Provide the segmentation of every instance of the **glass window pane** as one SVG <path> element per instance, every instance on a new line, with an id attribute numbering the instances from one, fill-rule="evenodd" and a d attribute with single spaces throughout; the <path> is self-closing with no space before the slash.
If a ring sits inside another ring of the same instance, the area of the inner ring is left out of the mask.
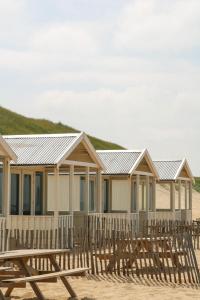
<path id="1" fill-rule="evenodd" d="M 19 213 L 19 174 L 11 174 L 11 214 L 16 215 L 20 214 Z"/>
<path id="2" fill-rule="evenodd" d="M 137 193 L 136 186 L 136 182 L 132 182 L 131 187 L 132 187 L 132 191 L 131 196 L 132 197 L 131 201 L 132 205 L 131 203 L 132 207 L 132 210 L 135 211 L 136 209 L 136 201 Z"/>
<path id="3" fill-rule="evenodd" d="M 89 211 L 94 211 L 95 207 L 94 203 L 95 199 L 95 185 L 93 180 L 90 180 L 90 183 L 89 190 L 90 188 L 89 193 L 90 193 L 89 196 Z"/>
<path id="4" fill-rule="evenodd" d="M 38 215 L 42 215 L 43 207 L 43 173 L 39 172 L 37 172 L 35 178 L 35 214 Z"/>
<path id="5" fill-rule="evenodd" d="M 3 165 L 1 165 L 0 168 L 0 214 L 4 213 L 3 212 Z"/>
<path id="6" fill-rule="evenodd" d="M 104 195 L 103 193 L 104 199 L 104 212 L 108 212 L 109 206 L 109 182 L 106 178 L 106 180 L 104 180 Z"/>
<path id="7" fill-rule="evenodd" d="M 23 194 L 23 214 L 26 215 L 30 215 L 31 213 L 31 175 L 27 174 L 25 174 L 24 177 Z"/>

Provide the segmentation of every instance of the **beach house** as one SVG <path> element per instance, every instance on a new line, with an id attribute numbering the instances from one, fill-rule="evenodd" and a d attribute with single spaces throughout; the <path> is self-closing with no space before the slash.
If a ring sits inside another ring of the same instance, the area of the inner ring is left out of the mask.
<path id="1" fill-rule="evenodd" d="M 191 170 L 187 160 L 185 158 L 181 160 L 157 160 L 153 162 L 156 168 L 159 175 L 159 179 L 157 181 L 157 189 L 161 185 L 169 189 L 170 192 L 167 194 L 169 195 L 168 199 L 163 199 L 160 202 L 157 196 L 156 206 L 157 210 L 157 218 L 161 219 L 172 220 L 179 220 L 192 221 L 192 185 L 194 178 Z"/>

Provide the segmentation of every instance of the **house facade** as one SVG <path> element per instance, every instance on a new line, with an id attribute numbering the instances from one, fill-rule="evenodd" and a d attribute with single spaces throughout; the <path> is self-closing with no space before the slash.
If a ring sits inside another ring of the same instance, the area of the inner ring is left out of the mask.
<path id="1" fill-rule="evenodd" d="M 27 229 L 49 229 L 73 227 L 76 219 L 83 215 L 100 215 L 104 217 L 128 217 L 135 220 L 137 224 L 145 220 L 166 219 L 179 220 L 191 220 L 192 202 L 192 183 L 193 177 L 187 161 L 157 161 L 153 162 L 147 149 L 141 150 L 116 150 L 95 151 L 85 133 L 67 134 L 25 135 L 4 136 L 0 138 L 0 157 L 1 161 L 0 176 L 0 211 L 2 218 L 6 219 L 6 227 L 20 230 Z M 170 188 L 170 208 L 157 207 L 158 200 L 156 196 L 156 189 L 159 184 L 168 184 Z"/>
<path id="2" fill-rule="evenodd" d="M 26 229 L 54 229 L 60 227 L 62 223 L 69 227 L 73 227 L 73 211 L 82 211 L 86 213 L 90 211 L 101 211 L 100 207 L 102 194 L 101 175 L 104 166 L 85 133 L 79 133 L 75 134 L 25 135 L 5 136 L 0 138 L 1 153 L 1 181 L 0 185 L 1 199 L 1 216 L 6 219 L 6 227 L 22 230 Z"/>

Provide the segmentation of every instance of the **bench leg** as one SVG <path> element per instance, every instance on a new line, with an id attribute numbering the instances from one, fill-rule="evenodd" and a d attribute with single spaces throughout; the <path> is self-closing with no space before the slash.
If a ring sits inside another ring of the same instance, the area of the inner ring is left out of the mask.
<path id="1" fill-rule="evenodd" d="M 38 283 L 33 282 L 29 282 L 34 292 L 39 300 L 45 300 L 45 299 L 37 284 Z M 22 270 L 27 277 L 33 275 L 30 272 L 28 267 L 23 259 L 22 260 L 21 258 L 20 263 Z"/>
<path id="2" fill-rule="evenodd" d="M 64 285 L 68 291 L 72 298 L 77 298 L 77 296 L 75 292 L 67 280 L 66 277 L 62 276 L 60 276 L 60 278 L 62 281 Z M 48 256 L 51 263 L 55 269 L 56 273 L 57 272 L 61 271 L 61 269 L 57 262 L 56 263 L 56 259 L 52 256 Z"/>

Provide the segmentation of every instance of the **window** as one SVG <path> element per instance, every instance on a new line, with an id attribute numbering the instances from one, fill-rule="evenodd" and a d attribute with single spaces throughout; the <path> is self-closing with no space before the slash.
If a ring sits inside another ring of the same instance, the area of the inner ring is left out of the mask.
<path id="1" fill-rule="evenodd" d="M 11 174 L 11 214 L 14 215 L 18 215 L 19 213 L 19 174 Z"/>
<path id="2" fill-rule="evenodd" d="M 84 210 L 84 206 L 85 190 L 85 179 L 84 177 L 80 177 L 80 211 L 83 211 Z"/>
<path id="3" fill-rule="evenodd" d="M 35 179 L 35 215 L 42 215 L 43 209 L 43 173 L 39 172 L 36 172 Z"/>
<path id="4" fill-rule="evenodd" d="M 24 174 L 23 191 L 23 214 L 26 215 L 30 215 L 31 213 L 31 175 L 27 174 Z"/>
<path id="5" fill-rule="evenodd" d="M 95 209 L 95 202 L 94 204 L 95 200 L 95 184 L 94 180 L 90 180 L 89 191 L 89 211 L 94 211 Z"/>
<path id="6" fill-rule="evenodd" d="M 0 168 L 0 214 L 4 213 L 3 212 L 3 165 L 1 165 Z"/>
<path id="7" fill-rule="evenodd" d="M 104 205 L 104 212 L 108 212 L 109 208 L 109 180 L 105 179 L 103 183 L 103 188 L 104 188 L 103 192 L 104 202 L 103 201 Z"/>

